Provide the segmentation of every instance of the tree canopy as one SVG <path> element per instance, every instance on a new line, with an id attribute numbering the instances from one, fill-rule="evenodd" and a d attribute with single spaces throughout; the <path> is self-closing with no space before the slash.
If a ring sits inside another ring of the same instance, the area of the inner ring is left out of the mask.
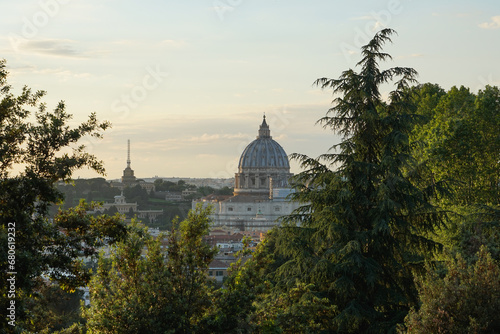
<path id="1" fill-rule="evenodd" d="M 162 242 L 163 236 L 154 239 L 136 225 L 131 226 L 131 232 L 128 238 L 114 247 L 109 258 L 101 256 L 97 273 L 90 282 L 91 298 L 91 305 L 85 312 L 89 333 L 194 333 L 205 311 L 210 305 L 211 282 L 206 273 L 216 251 L 203 242 L 202 237 L 208 233 L 210 209 L 197 206 L 195 210 L 190 212 L 187 219 L 180 223 L 174 222 L 172 231 L 167 238 L 168 246 L 163 249 Z M 145 257 L 141 256 L 145 249 Z"/>
<path id="2" fill-rule="evenodd" d="M 64 196 L 53 184 L 59 180 L 70 182 L 73 171 L 84 166 L 103 174 L 102 162 L 76 143 L 85 135 L 99 136 L 110 125 L 91 114 L 88 121 L 73 129 L 66 124 L 71 118 L 62 102 L 50 113 L 41 101 L 45 92 L 33 92 L 27 87 L 16 97 L 6 80 L 5 61 L 0 61 L 0 246 L 10 251 L 0 255 L 0 278 L 6 282 L 15 275 L 15 297 L 10 296 L 9 286 L 1 288 L 0 306 L 7 308 L 15 299 L 18 330 L 46 333 L 57 328 L 56 319 L 67 325 L 81 316 L 74 313 L 65 317 L 50 313 L 67 305 L 50 297 L 61 289 L 71 292 L 90 281 L 91 305 L 82 309 L 87 324 L 75 324 L 60 333 L 394 333 L 461 332 L 489 333 L 498 331 L 500 242 L 499 174 L 500 138 L 500 90 L 488 85 L 476 94 L 462 86 L 445 90 L 436 84 L 418 84 L 414 68 L 381 66 L 393 58 L 382 50 L 396 32 L 383 28 L 361 50 L 361 58 L 355 69 L 347 69 L 337 79 L 318 78 L 313 85 L 333 92 L 332 106 L 317 123 L 341 137 L 340 142 L 317 158 L 298 153 L 292 155 L 304 170 L 290 180 L 295 192 L 289 197 L 302 205 L 280 222 L 255 249 L 245 248 L 233 264 L 221 287 L 213 283 L 205 272 L 217 251 L 202 241 L 210 225 L 210 210 L 199 205 L 180 223 L 174 218 L 171 233 L 155 239 L 134 222 L 126 228 L 118 215 L 88 215 L 94 204 L 81 201 L 77 207 L 59 211 L 53 219 L 49 219 L 49 206 L 61 202 Z M 91 197 L 115 194 L 102 177 L 88 182 L 74 182 Z M 168 202 L 161 198 L 152 198 L 139 186 L 125 189 L 126 198 L 149 206 Z M 111 257 L 101 256 L 95 275 L 77 258 L 95 256 L 99 246 L 111 245 Z M 183 181 L 176 183 L 156 179 L 157 191 L 178 191 L 194 188 Z M 209 187 L 199 187 L 197 197 L 216 191 Z M 1 332 L 13 329 L 2 322 Z M 167 220 L 174 211 L 168 211 L 161 218 Z M 381 92 L 386 86 L 392 89 L 388 95 Z M 71 203 L 78 199 L 68 190 Z M 231 193 L 229 188 L 219 190 L 220 194 Z M 46 285 L 49 277 L 57 286 Z M 46 324 L 35 323 L 48 316 Z M 169 202 L 180 211 L 182 206 Z"/>
<path id="3" fill-rule="evenodd" d="M 74 128 L 67 125 L 72 116 L 65 111 L 65 104 L 61 101 L 53 111 L 48 111 L 46 105 L 41 100 L 46 93 L 42 91 L 33 92 L 25 86 L 19 96 L 14 96 L 12 87 L 7 84 L 6 62 L 0 59 L 0 248 L 5 251 L 0 252 L 0 278 L 4 283 L 9 279 L 15 279 L 15 293 L 5 284 L 1 284 L 0 305 L 4 310 L 15 302 L 16 329 L 36 330 L 25 307 L 27 298 L 35 298 L 40 286 L 46 283 L 48 278 L 60 282 L 62 287 L 70 290 L 88 281 L 89 273 L 77 258 L 95 255 L 97 247 L 104 244 L 105 239 L 111 243 L 123 237 L 126 229 L 118 217 L 92 217 L 85 212 L 93 206 L 83 202 L 75 209 L 59 213 L 55 219 L 49 220 L 48 216 L 50 206 L 62 202 L 63 196 L 55 187 L 55 181 L 69 181 L 74 171 L 84 166 L 104 174 L 103 162 L 85 151 L 85 147 L 77 142 L 84 136 L 101 137 L 101 132 L 111 125 L 107 122 L 99 122 L 93 112 L 87 121 Z M 5 332 L 15 329 L 2 320 L 0 331 Z"/>
<path id="4" fill-rule="evenodd" d="M 362 58 L 358 64 L 360 71 L 347 70 L 337 79 L 320 78 L 314 83 L 324 89 L 331 89 L 336 96 L 327 114 L 318 122 L 342 136 L 342 141 L 317 159 L 300 154 L 293 155 L 305 170 L 296 176 L 294 183 L 297 191 L 292 198 L 305 204 L 285 220 L 286 224 L 276 236 L 276 256 L 281 257 L 283 262 L 273 273 L 279 291 L 301 290 L 328 302 L 323 310 L 333 316 L 321 329 L 338 333 L 387 332 L 395 330 L 396 324 L 402 322 L 410 307 L 417 305 L 418 298 L 412 275 L 415 270 L 423 270 L 424 255 L 438 250 L 440 246 L 427 236 L 443 226 L 444 214 L 432 204 L 432 199 L 445 191 L 438 181 L 428 185 L 416 171 L 415 161 L 412 157 L 409 137 L 414 125 L 419 119 L 409 93 L 409 86 L 416 82 L 416 70 L 404 67 L 395 67 L 383 70 L 378 66 L 381 62 L 392 58 L 381 49 L 395 31 L 384 28 L 362 50 Z M 384 101 L 380 92 L 380 85 L 395 81 L 395 89 L 390 92 L 388 100 Z"/>

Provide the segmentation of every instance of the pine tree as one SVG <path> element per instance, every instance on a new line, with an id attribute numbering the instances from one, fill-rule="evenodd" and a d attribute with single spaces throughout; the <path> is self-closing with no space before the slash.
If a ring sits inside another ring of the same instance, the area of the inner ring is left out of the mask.
<path id="1" fill-rule="evenodd" d="M 351 69 L 344 71 L 338 79 L 320 78 L 314 83 L 324 89 L 332 89 L 336 97 L 333 101 L 333 107 L 317 122 L 343 136 L 340 144 L 333 146 L 331 151 L 316 159 L 300 154 L 293 155 L 304 169 L 294 180 L 297 191 L 292 198 L 305 204 L 286 219 L 276 238 L 276 255 L 287 259 L 275 272 L 277 290 L 289 290 L 303 283 L 312 285 L 317 296 L 328 299 L 336 311 L 325 330 L 340 333 L 361 333 L 365 332 L 386 333 L 395 330 L 396 324 L 402 322 L 410 307 L 417 303 L 417 294 L 411 273 L 420 266 L 424 255 L 439 248 L 428 236 L 442 225 L 444 217 L 432 203 L 432 198 L 442 190 L 438 182 L 428 185 L 419 176 L 418 169 L 413 163 L 409 141 L 409 134 L 418 119 L 411 104 L 409 85 L 416 82 L 416 71 L 410 68 L 396 67 L 385 70 L 379 69 L 379 62 L 390 59 L 390 55 L 382 52 L 382 47 L 395 31 L 384 28 L 368 44 L 362 47 L 362 60 L 357 64 L 361 69 L 358 73 Z M 380 86 L 395 81 L 395 87 L 385 102 L 382 97 Z"/>

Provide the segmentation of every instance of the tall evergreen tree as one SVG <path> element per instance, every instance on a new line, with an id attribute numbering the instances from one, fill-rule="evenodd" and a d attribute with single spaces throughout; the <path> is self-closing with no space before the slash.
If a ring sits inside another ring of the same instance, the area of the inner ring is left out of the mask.
<path id="1" fill-rule="evenodd" d="M 295 177 L 296 192 L 292 198 L 305 204 L 286 219 L 276 238 L 276 256 L 286 258 L 285 262 L 275 271 L 276 291 L 287 291 L 304 283 L 315 288 L 307 288 L 321 298 L 327 298 L 336 311 L 333 317 L 323 330 L 340 333 L 387 333 L 395 330 L 396 324 L 402 322 L 410 307 L 417 303 L 417 294 L 411 272 L 421 265 L 424 254 L 438 250 L 438 245 L 428 238 L 430 233 L 442 226 L 444 217 L 432 203 L 432 198 L 440 194 L 441 189 L 439 181 L 427 186 L 413 163 L 409 141 L 409 134 L 418 118 L 411 103 L 409 85 L 416 82 L 416 70 L 400 66 L 381 71 L 378 62 L 391 59 L 390 55 L 382 52 L 383 44 L 391 41 L 392 29 L 384 29 L 377 33 L 369 43 L 362 47 L 362 60 L 357 64 L 361 69 L 358 73 L 351 69 L 344 71 L 338 79 L 320 78 L 314 83 L 324 89 L 332 89 L 336 97 L 333 101 L 333 107 L 317 122 L 343 136 L 341 142 L 330 151 L 316 159 L 300 154 L 293 155 L 305 170 Z M 385 102 L 379 86 L 395 81 L 395 87 Z"/>

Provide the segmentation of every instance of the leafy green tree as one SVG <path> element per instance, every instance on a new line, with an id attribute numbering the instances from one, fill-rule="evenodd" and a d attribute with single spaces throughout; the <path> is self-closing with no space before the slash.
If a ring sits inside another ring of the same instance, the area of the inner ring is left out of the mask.
<path id="1" fill-rule="evenodd" d="M 430 164 L 433 178 L 454 180 L 459 181 L 465 181 L 465 183 L 455 184 L 455 189 L 466 188 L 458 192 L 454 199 L 455 202 L 459 201 L 464 204 L 471 203 L 473 196 L 470 186 L 476 170 L 474 164 L 475 148 L 473 143 L 477 140 L 477 133 L 473 127 L 465 121 L 464 116 L 472 114 L 474 107 L 474 96 L 467 88 L 463 87 L 459 89 L 453 87 L 446 95 L 441 98 L 434 111 L 434 116 L 430 121 L 418 134 L 418 140 L 427 144 L 423 159 L 428 160 L 427 164 Z"/>
<path id="2" fill-rule="evenodd" d="M 156 191 L 181 191 L 180 189 L 182 188 L 178 187 L 176 183 L 169 181 L 165 181 L 162 179 L 156 179 L 154 182 L 155 187 Z"/>
<path id="3" fill-rule="evenodd" d="M 92 155 L 87 153 L 84 147 L 77 142 L 86 135 L 100 137 L 102 131 L 109 127 L 109 123 L 98 121 L 94 113 L 87 121 L 74 128 L 68 126 L 71 115 L 65 112 L 65 104 L 61 101 L 52 112 L 47 111 L 46 105 L 40 101 L 45 93 L 41 91 L 33 92 L 25 86 L 18 97 L 12 93 L 12 87 L 8 85 L 5 61 L 0 60 L 0 250 L 0 281 L 5 282 L 15 276 L 15 298 L 11 298 L 10 288 L 5 284 L 0 285 L 0 306 L 4 311 L 14 300 L 16 312 L 15 330 L 31 330 L 31 316 L 26 307 L 27 300 L 46 283 L 45 276 L 58 281 L 63 288 L 70 289 L 79 286 L 89 278 L 78 258 L 83 255 L 92 256 L 103 242 L 103 238 L 108 237 L 110 243 L 123 236 L 125 230 L 117 217 L 93 218 L 84 212 L 89 206 L 85 204 L 70 212 L 62 212 L 52 221 L 48 219 L 49 207 L 61 202 L 64 198 L 54 185 L 57 181 L 70 181 L 73 171 L 86 166 L 100 173 L 104 172 L 102 162 Z M 4 315 L 0 324 L 0 331 L 5 333 L 15 329 L 8 324 Z"/>
<path id="4" fill-rule="evenodd" d="M 208 308 L 210 301 L 208 297 L 210 290 L 210 282 L 206 274 L 210 263 L 218 250 L 216 247 L 212 248 L 203 241 L 203 236 L 208 234 L 211 221 L 209 217 L 212 210 L 211 206 L 204 209 L 200 202 L 194 210 L 190 211 L 186 220 L 178 224 L 176 220 L 173 221 L 172 231 L 169 236 L 169 245 L 167 253 L 168 259 L 167 263 L 172 275 L 172 282 L 175 287 L 173 297 L 173 305 L 175 309 L 175 315 L 178 319 L 175 333 L 191 333 L 201 318 L 206 308 Z"/>
<path id="5" fill-rule="evenodd" d="M 417 109 L 417 113 L 426 117 L 422 120 L 425 124 L 434 117 L 436 112 L 435 108 L 439 103 L 441 99 L 446 93 L 444 89 L 437 84 L 426 83 L 424 84 L 417 85 L 410 88 L 415 105 Z M 419 128 L 417 125 L 416 129 L 418 132 Z"/>
<path id="6" fill-rule="evenodd" d="M 117 206 L 112 206 L 108 209 L 105 209 L 104 212 L 105 214 L 110 215 L 115 215 L 119 213 L 117 208 L 115 207 Z"/>
<path id="7" fill-rule="evenodd" d="M 232 195 L 234 191 L 234 189 L 226 186 L 225 187 L 215 190 L 215 194 L 218 195 Z"/>
<path id="8" fill-rule="evenodd" d="M 126 187 L 123 192 L 124 195 L 129 203 L 137 203 L 140 209 L 144 209 L 147 205 L 148 203 L 149 195 L 146 190 L 139 185 L 136 185 L 132 187 Z"/>
<path id="9" fill-rule="evenodd" d="M 467 206 L 475 204 L 488 205 L 499 205 L 499 199 L 500 177 L 498 173 L 498 156 L 500 152 L 500 138 L 497 131 L 500 126 L 500 93 L 498 87 L 487 86 L 476 95 L 463 86 L 459 88 L 453 86 L 446 94 L 442 95 L 432 111 L 428 110 L 433 106 L 427 106 L 417 109 L 418 113 L 430 116 L 429 120 L 424 126 L 415 128 L 414 139 L 425 144 L 418 152 L 417 157 L 428 165 L 431 177 L 454 180 L 454 192 L 453 205 Z M 419 106 L 425 105 L 426 97 L 419 94 L 416 100 Z M 426 93 L 423 88 L 419 93 Z"/>
<path id="10" fill-rule="evenodd" d="M 499 87 L 486 86 L 484 90 L 480 90 L 477 95 L 475 102 L 476 112 L 474 113 L 472 123 L 475 123 L 479 130 L 479 140 L 477 149 L 483 153 L 478 155 L 477 165 L 480 172 L 479 174 L 480 200 L 485 204 L 500 205 L 500 183 L 499 162 L 498 158 L 500 155 L 500 137 L 498 130 L 500 127 L 500 91 Z"/>
<path id="11" fill-rule="evenodd" d="M 253 254 L 249 246 L 250 239 L 243 238 L 244 248 L 236 254 L 237 260 L 232 264 L 228 270 L 228 275 L 221 288 L 214 290 L 211 296 L 211 304 L 205 313 L 197 328 L 197 333 L 250 333 L 257 332 L 259 326 L 254 319 L 254 315 L 257 309 L 255 305 L 259 300 L 261 295 L 267 291 L 269 286 L 266 280 L 266 268 L 269 266 L 271 259 L 269 255 L 267 240 L 262 241 L 255 252 Z"/>
<path id="12" fill-rule="evenodd" d="M 335 317 L 338 313 L 336 306 L 331 304 L 328 298 L 318 297 L 314 286 L 299 282 L 292 288 L 281 293 L 271 294 L 272 298 L 266 303 L 257 308 L 253 317 L 252 321 L 260 333 L 287 333 L 291 334 L 300 333 L 310 333 L 335 332 L 335 325 L 331 325 L 331 319 Z"/>
<path id="13" fill-rule="evenodd" d="M 468 263 L 474 263 L 477 259 L 477 254 L 480 250 L 482 246 L 486 246 L 494 260 L 500 263 L 500 208 L 484 206 L 474 208 L 474 211 L 469 211 L 469 214 L 461 218 L 461 222 L 456 231 L 452 234 L 450 251 L 459 253 Z"/>
<path id="14" fill-rule="evenodd" d="M 418 298 L 412 274 L 414 270 L 423 269 L 420 260 L 440 247 L 427 237 L 443 224 L 444 215 L 430 202 L 440 189 L 441 183 L 426 184 L 415 168 L 408 137 L 419 117 L 414 112 L 409 85 L 415 82 L 416 71 L 410 68 L 398 67 L 381 70 L 378 62 L 390 59 L 390 55 L 382 52 L 382 46 L 389 41 L 393 30 L 385 29 L 376 34 L 372 40 L 362 48 L 362 59 L 358 64 L 361 68 L 359 73 L 349 68 L 337 79 L 320 78 L 315 83 L 323 88 L 330 88 L 337 97 L 333 101 L 334 105 L 319 122 L 342 136 L 340 144 L 333 146 L 335 153 L 330 152 L 317 159 L 298 154 L 293 155 L 305 170 L 296 176 L 294 182 L 297 190 L 292 198 L 305 204 L 286 219 L 286 224 L 276 236 L 276 255 L 286 259 L 275 272 L 276 288 L 285 291 L 304 288 L 322 301 L 327 299 L 333 313 L 327 328 L 317 329 L 341 333 L 387 333 L 395 330 L 397 324 L 402 323 L 411 305 L 416 305 Z M 382 98 L 379 87 L 396 79 L 395 87 L 386 102 Z"/>
<path id="15" fill-rule="evenodd" d="M 134 224 L 128 239 L 118 244 L 112 251 L 110 260 L 101 256 L 97 273 L 90 282 L 91 306 L 84 312 L 87 319 L 88 333 L 193 333 L 203 314 L 209 305 L 210 282 L 206 272 L 216 251 L 203 242 L 202 238 L 208 231 L 210 210 L 197 205 L 196 210 L 190 212 L 187 219 L 180 223 L 174 221 L 172 231 L 168 237 L 168 249 L 162 249 L 162 237 L 154 239 Z"/>
<path id="16" fill-rule="evenodd" d="M 500 153 L 500 137 L 497 132 L 500 125 L 500 96 L 498 87 L 487 86 L 475 95 L 467 87 L 453 87 L 447 92 L 441 91 L 438 86 L 427 84 L 412 89 L 414 100 L 418 107 L 416 112 L 427 117 L 427 122 L 414 128 L 412 140 L 421 144 L 414 145 L 413 152 L 420 164 L 423 176 L 429 180 L 442 179 L 449 180 L 452 189 L 453 197 L 444 199 L 440 204 L 446 209 L 454 213 L 450 218 L 447 229 L 441 232 L 436 239 L 440 241 L 452 252 L 459 251 L 466 260 L 473 259 L 482 244 L 488 245 L 494 258 L 498 258 L 497 246 L 498 238 L 498 220 L 491 216 L 492 212 L 498 211 L 499 199 L 500 177 L 498 173 L 498 157 Z"/>
<path id="17" fill-rule="evenodd" d="M 168 333 L 169 325 L 169 316 L 172 311 L 167 294 L 171 289 L 170 275 L 165 263 L 165 257 L 161 249 L 161 242 L 150 237 L 135 225 L 132 225 L 128 238 L 115 246 L 112 252 L 111 258 L 100 256 L 97 273 L 89 283 L 91 302 L 90 308 L 84 310 L 84 314 L 87 319 L 88 333 Z M 147 252 L 145 257 L 140 256 L 146 246 Z"/>
<path id="18" fill-rule="evenodd" d="M 197 192 L 202 196 L 206 196 L 214 193 L 215 191 L 215 189 L 209 186 L 201 186 L 197 188 Z"/>
<path id="19" fill-rule="evenodd" d="M 431 270 L 424 280 L 420 281 L 420 296 L 422 304 L 418 311 L 412 310 L 405 320 L 406 333 L 451 333 L 455 334 L 466 333 L 496 333 L 500 332 L 500 281 L 500 268 L 492 259 L 486 248 L 483 245 L 477 255 L 477 262 L 470 266 L 459 254 L 456 260 L 448 261 L 448 271 L 444 279 L 440 277 Z"/>
<path id="20" fill-rule="evenodd" d="M 72 292 L 66 292 L 56 285 L 42 285 L 39 291 L 31 296 L 28 301 L 29 307 L 33 316 L 33 321 L 34 325 L 32 330 L 39 332 L 41 331 L 52 332 L 64 329 L 71 326 L 75 323 L 79 323 L 83 320 L 80 314 L 80 303 L 83 295 L 83 291 L 79 289 Z"/>

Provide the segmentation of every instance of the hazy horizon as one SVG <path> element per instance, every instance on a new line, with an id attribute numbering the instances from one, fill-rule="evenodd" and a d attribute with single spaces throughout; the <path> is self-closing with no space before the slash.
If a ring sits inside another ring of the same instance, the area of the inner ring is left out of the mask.
<path id="1" fill-rule="evenodd" d="M 18 93 L 24 85 L 48 91 L 44 100 L 49 110 L 55 108 L 58 101 L 65 100 L 68 113 L 74 114 L 74 125 L 85 120 L 91 112 L 96 112 L 99 119 L 110 121 L 113 125 L 101 141 L 85 140 L 89 151 L 104 161 L 108 179 L 119 179 L 126 165 L 127 139 L 131 140 L 131 160 L 136 176 L 168 175 L 186 177 L 233 178 L 241 152 L 255 137 L 265 112 L 273 137 L 288 154 L 301 153 L 316 157 L 325 152 L 340 139 L 314 123 L 330 109 L 331 93 L 311 85 L 319 77 L 337 78 L 345 69 L 353 68 L 360 59 L 359 49 L 381 28 L 390 27 L 398 33 L 384 49 L 394 60 L 381 64 L 382 68 L 397 66 L 412 67 L 419 72 L 418 81 L 436 83 L 445 89 L 462 84 L 475 92 L 487 85 L 500 85 L 500 68 L 496 65 L 500 51 L 500 4 L 496 1 L 405 1 L 401 0 L 341 2 L 337 1 L 269 1 L 219 0 L 180 2 L 167 1 L 95 0 L 21 0 L 0 3 L 0 58 L 6 58 L 10 75 L 8 81 Z M 74 177 L 91 178 L 100 176 L 85 169 L 76 173 Z M 299 171 L 297 164 L 291 161 L 293 174 Z M 391 87 L 386 86 L 383 93 L 387 95 Z"/>

